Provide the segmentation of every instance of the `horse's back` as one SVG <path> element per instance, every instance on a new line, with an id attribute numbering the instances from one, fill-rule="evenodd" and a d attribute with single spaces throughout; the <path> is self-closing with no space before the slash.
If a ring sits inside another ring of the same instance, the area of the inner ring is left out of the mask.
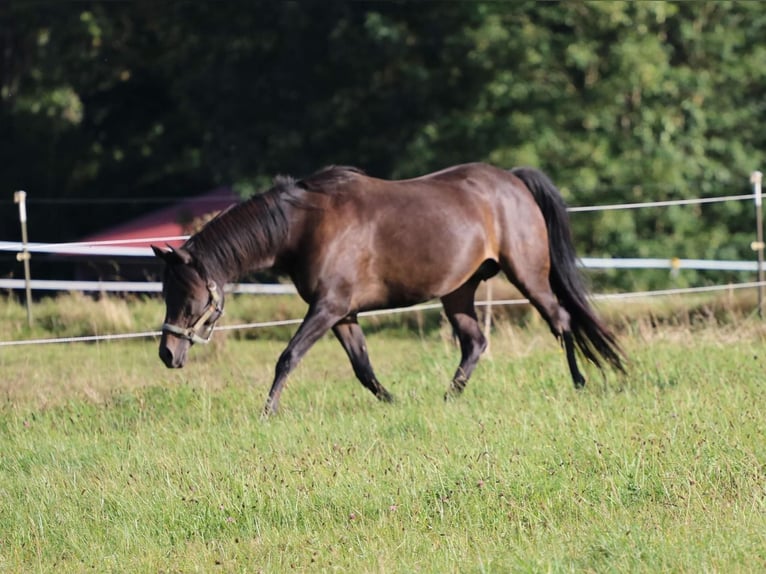
<path id="1" fill-rule="evenodd" d="M 408 247 L 415 252 L 441 244 L 443 251 L 467 249 L 481 243 L 484 258 L 497 258 L 501 250 L 521 241 L 525 243 L 546 233 L 543 217 L 532 194 L 522 181 L 509 171 L 485 163 L 470 163 L 452 167 L 416 178 L 396 181 L 375 180 L 371 178 L 367 190 L 360 189 L 358 218 L 361 225 L 374 220 L 380 234 L 389 237 L 402 237 L 398 248 Z"/>

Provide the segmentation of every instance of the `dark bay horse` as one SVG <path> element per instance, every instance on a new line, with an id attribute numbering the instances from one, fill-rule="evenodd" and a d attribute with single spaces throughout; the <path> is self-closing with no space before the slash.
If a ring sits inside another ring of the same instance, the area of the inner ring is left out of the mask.
<path id="1" fill-rule="evenodd" d="M 622 353 L 614 336 L 592 310 L 576 261 L 565 203 L 549 178 L 539 170 L 522 167 L 510 171 L 476 163 L 452 167 L 426 176 L 400 181 L 378 180 L 350 167 L 329 167 L 299 181 L 278 177 L 273 188 L 225 211 L 177 249 L 166 251 L 153 246 L 154 253 L 166 262 L 163 289 L 167 310 L 158 354 L 170 369 L 184 366 L 189 348 L 196 342 L 206 342 L 224 308 L 224 284 L 254 270 L 273 268 L 287 274 L 309 307 L 304 320 L 277 362 L 275 376 L 264 412 L 276 412 L 287 375 L 318 339 L 331 329 L 347 353 L 357 379 L 381 401 L 393 400 L 375 376 L 356 314 L 366 310 L 408 306 L 438 297 L 460 343 L 461 359 L 447 394 L 461 394 L 486 345 L 474 307 L 474 296 L 479 283 L 501 271 L 526 296 L 562 342 L 574 385 L 579 388 L 586 382 L 577 365 L 575 349 L 601 369 L 603 361 L 622 371 Z"/>

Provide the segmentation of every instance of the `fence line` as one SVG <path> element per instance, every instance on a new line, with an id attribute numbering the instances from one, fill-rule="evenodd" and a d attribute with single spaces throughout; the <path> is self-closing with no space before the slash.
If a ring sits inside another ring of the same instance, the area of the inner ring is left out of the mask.
<path id="1" fill-rule="evenodd" d="M 0 241 L 0 251 L 10 251 L 28 257 L 28 252 L 67 255 L 152 257 L 152 250 L 148 247 L 126 247 L 132 244 L 161 243 L 188 239 L 187 234 L 167 237 L 150 237 L 90 242 L 44 243 L 28 243 L 25 237 L 23 242 Z M 759 272 L 759 282 L 751 285 L 759 287 L 759 312 L 761 307 L 762 274 L 766 265 L 761 260 L 759 250 L 759 262 L 668 258 L 582 258 L 579 266 L 589 269 L 669 269 L 674 271 L 683 269 L 700 270 Z M 32 280 L 27 276 L 26 280 L 16 279 L 0 279 L 0 289 L 69 290 L 104 292 L 161 292 L 160 282 L 124 282 Z M 610 210 L 704 204 L 755 199 L 756 205 L 760 205 L 760 186 L 756 185 L 752 194 L 634 203 L 593 206 L 570 207 L 569 212 L 606 211 Z M 270 294 L 292 294 L 296 292 L 292 285 L 269 284 L 237 284 L 226 286 L 229 291 L 237 293 Z M 762 241 L 753 242 L 754 249 L 763 249 Z M 493 304 L 506 304 L 509 302 L 496 302 Z"/>
<path id="2" fill-rule="evenodd" d="M 736 271 L 758 271 L 758 263 L 754 261 L 732 260 L 685 259 L 677 258 L 605 258 L 581 257 L 580 262 L 582 267 L 588 269 L 678 269 Z M 32 253 L 43 253 L 65 255 L 112 256 L 129 257 L 153 257 L 153 251 L 148 247 L 122 247 L 114 245 L 114 241 L 95 244 L 69 243 L 62 244 L 50 243 L 30 243 L 26 245 L 26 250 Z M 0 241 L 0 251 L 20 252 L 23 244 L 16 242 Z M 159 242 L 183 238 L 184 236 L 127 240 L 134 242 L 154 241 Z M 57 290 L 52 281 L 42 282 L 38 281 L 36 289 Z M 0 288 L 13 288 L 10 283 L 0 284 Z M 127 291 L 133 288 L 116 288 L 112 291 Z M 78 287 L 64 287 L 64 289 L 81 289 Z M 153 286 L 148 291 L 159 290 Z M 89 285 L 86 289 L 92 289 L 94 285 Z"/>
<path id="3" fill-rule="evenodd" d="M 105 245 L 82 243 L 44 243 L 34 242 L 24 245 L 19 242 L 0 241 L 0 251 L 19 252 L 23 249 L 31 253 L 40 253 L 64 255 L 114 256 L 125 257 L 152 257 L 153 253 L 150 247 L 124 247 L 116 245 Z M 164 237 L 160 238 L 150 238 L 133 241 L 136 242 L 155 241 L 159 243 L 173 240 L 173 237 Z M 118 243 L 124 243 L 127 241 L 123 240 Z"/>
<path id="4" fill-rule="evenodd" d="M 25 247 L 29 252 L 74 255 L 80 254 L 91 255 L 122 256 L 133 256 L 148 257 L 153 255 L 149 247 L 123 247 L 127 245 L 141 243 L 161 243 L 188 239 L 189 235 L 177 235 L 175 236 L 138 238 L 89 242 L 43 243 L 30 243 Z M 756 193 L 742 195 L 724 196 L 630 203 L 622 204 L 611 204 L 596 206 L 584 206 L 568 207 L 569 212 L 586 212 L 637 209 L 642 208 L 705 204 L 733 201 L 751 200 L 756 198 Z M 0 251 L 21 251 L 24 246 L 21 242 L 0 241 Z"/>
<path id="5" fill-rule="evenodd" d="M 766 282 L 747 282 L 745 283 L 700 287 L 608 294 L 599 294 L 592 296 L 593 300 L 632 302 L 641 299 L 664 296 L 683 295 L 753 288 L 765 286 Z M 123 340 L 139 338 L 157 337 L 161 335 L 161 331 L 146 331 L 142 332 L 53 338 L 32 339 L 9 341 L 0 341 L 0 348 L 16 346 Z M 289 319 L 283 320 L 216 326 L 215 331 L 227 331 L 265 328 L 296 325 L 301 323 L 304 319 Z M 441 303 L 428 303 L 409 307 L 362 312 L 359 317 L 368 317 L 441 309 Z M 530 303 L 527 299 L 513 299 L 509 300 L 476 301 L 476 306 L 499 306 L 522 305 Z"/>
<path id="6" fill-rule="evenodd" d="M 738 271 L 750 271 L 754 272 L 758 270 L 758 263 L 754 261 L 719 260 L 667 258 L 593 258 L 585 257 L 580 259 L 582 267 L 588 269 L 652 269 L 691 270 Z"/>
<path id="7" fill-rule="evenodd" d="M 583 258 L 579 261 L 584 269 L 658 269 L 681 270 L 704 270 L 754 272 L 758 270 L 758 263 L 754 261 L 735 261 L 721 260 L 638 258 L 617 259 L 613 258 Z M 161 292 L 163 285 L 159 282 L 120 281 L 36 280 L 32 279 L 31 288 L 37 291 L 69 291 L 155 293 Z M 233 283 L 227 286 L 227 291 L 240 294 L 277 295 L 297 293 L 294 286 L 286 284 Z M 25 289 L 26 284 L 24 279 L 0 279 L 0 289 L 15 290 Z"/>
<path id="8" fill-rule="evenodd" d="M 37 291 L 74 291 L 99 292 L 140 293 L 160 293 L 162 289 L 162 282 L 116 281 L 87 281 L 65 280 L 38 280 L 32 279 L 31 288 Z M 265 295 L 296 294 L 297 292 L 293 285 L 281 284 L 234 283 L 226 286 L 226 292 Z M 25 288 L 25 280 L 19 279 L 0 279 L 0 289 L 16 290 Z"/>
<path id="9" fill-rule="evenodd" d="M 622 210 L 655 207 L 661 207 L 717 203 L 729 201 L 750 200 L 755 199 L 755 194 L 744 194 L 745 195 L 711 197 L 705 198 L 695 198 L 675 200 L 657 201 L 620 204 L 611 204 L 596 206 L 569 207 L 568 212 L 586 212 L 601 211 Z"/>

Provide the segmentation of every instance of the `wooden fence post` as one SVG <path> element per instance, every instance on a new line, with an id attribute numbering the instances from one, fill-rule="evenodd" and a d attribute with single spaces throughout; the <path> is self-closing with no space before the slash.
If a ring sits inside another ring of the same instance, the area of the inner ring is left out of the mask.
<path id="1" fill-rule="evenodd" d="M 758 171 L 754 171 L 751 175 L 750 180 L 754 187 L 754 195 L 756 210 L 756 241 L 751 244 L 752 249 L 757 252 L 758 262 L 758 271 L 757 275 L 758 279 L 758 309 L 757 309 L 759 317 L 763 318 L 763 306 L 764 258 L 764 245 L 762 223 L 762 172 Z"/>
<path id="2" fill-rule="evenodd" d="M 26 302 L 27 320 L 28 326 L 32 328 L 32 319 L 31 306 L 32 302 L 31 287 L 30 254 L 27 248 L 28 240 L 26 202 L 26 191 L 16 191 L 14 194 L 14 203 L 19 204 L 19 213 L 22 235 L 22 251 L 17 254 L 17 260 L 23 262 L 25 279 Z"/>

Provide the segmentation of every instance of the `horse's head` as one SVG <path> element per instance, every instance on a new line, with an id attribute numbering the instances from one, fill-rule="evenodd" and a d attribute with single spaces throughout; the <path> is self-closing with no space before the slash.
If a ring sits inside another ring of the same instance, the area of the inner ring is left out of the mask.
<path id="1" fill-rule="evenodd" d="M 224 302 L 223 285 L 210 278 L 205 278 L 194 264 L 191 254 L 182 248 L 165 251 L 152 245 L 153 252 L 166 263 L 163 284 L 163 293 L 166 305 L 166 312 L 159 349 L 159 356 L 168 368 L 179 368 L 184 366 L 188 350 L 193 343 L 207 343 L 211 337 L 215 323 L 222 315 Z"/>

